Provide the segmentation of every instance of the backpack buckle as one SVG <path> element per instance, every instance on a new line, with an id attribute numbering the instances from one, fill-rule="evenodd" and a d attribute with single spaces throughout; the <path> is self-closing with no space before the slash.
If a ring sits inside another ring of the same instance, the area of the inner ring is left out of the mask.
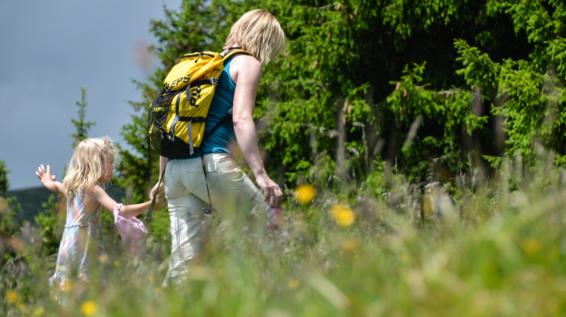
<path id="1" fill-rule="evenodd" d="M 191 90 L 191 83 L 189 83 L 186 88 L 185 91 L 185 93 L 187 101 L 190 101 L 192 98 L 190 88 Z"/>

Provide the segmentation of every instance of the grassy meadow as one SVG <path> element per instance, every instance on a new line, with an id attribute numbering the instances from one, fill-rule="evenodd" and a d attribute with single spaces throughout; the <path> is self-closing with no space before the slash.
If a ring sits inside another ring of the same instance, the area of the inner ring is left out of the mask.
<path id="1" fill-rule="evenodd" d="M 438 186 L 433 191 L 428 185 L 423 194 L 399 175 L 374 175 L 374 181 L 332 191 L 305 184 L 289 192 L 283 225 L 278 229 L 266 229 L 266 218 L 255 215 L 244 218 L 229 212 L 211 217 L 213 224 L 205 252 L 192 266 L 186 280 L 174 286 L 162 284 L 167 268 L 167 214 L 157 212 L 152 227 L 162 226 L 163 233 L 153 232 L 147 243 L 147 253 L 137 260 L 124 256 L 114 233 L 109 229 L 105 238 L 108 254 L 98 258 L 96 276 L 89 285 L 68 283 L 59 294 L 51 293 L 47 282 L 56 258 L 41 256 L 38 252 L 41 241 L 32 227 L 25 226 L 5 244 L 17 253 L 16 261 L 9 262 L 2 270 L 4 300 L 0 307 L 6 316 L 325 316 L 558 316 L 566 314 L 566 172 L 544 164 L 524 170 L 514 168 L 514 161 L 507 161 L 489 180 L 475 184 L 473 180 L 460 180 L 460 186 L 449 190 Z M 375 195 L 375 187 L 380 179 L 384 188 Z"/>

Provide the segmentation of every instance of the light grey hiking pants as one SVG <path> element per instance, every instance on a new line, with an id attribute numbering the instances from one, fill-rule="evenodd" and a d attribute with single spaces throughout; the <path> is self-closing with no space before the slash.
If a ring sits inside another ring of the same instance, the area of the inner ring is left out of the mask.
<path id="1" fill-rule="evenodd" d="M 171 252 L 167 277 L 165 283 L 175 283 L 181 281 L 188 270 L 188 265 L 191 260 L 198 256 L 205 240 L 210 223 L 210 217 L 203 212 L 203 208 L 208 208 L 208 198 L 201 158 L 174 160 L 168 161 L 164 177 L 165 191 L 170 216 L 171 246 Z M 268 207 L 261 192 L 228 154 L 206 154 L 203 159 L 207 172 L 206 177 L 213 207 L 212 213 L 221 217 L 229 214 L 244 215 L 249 214 L 252 210 L 260 212 L 268 212 Z"/>

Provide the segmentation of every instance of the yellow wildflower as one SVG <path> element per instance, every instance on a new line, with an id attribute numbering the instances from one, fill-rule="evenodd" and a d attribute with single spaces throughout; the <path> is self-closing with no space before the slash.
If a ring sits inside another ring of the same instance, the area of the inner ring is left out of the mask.
<path id="1" fill-rule="evenodd" d="M 109 259 L 108 255 L 106 254 L 101 254 L 98 258 L 98 259 L 101 264 L 105 264 L 108 263 Z"/>
<path id="2" fill-rule="evenodd" d="M 359 246 L 359 242 L 355 239 L 350 239 L 342 241 L 341 246 L 342 250 L 347 253 L 353 253 L 357 250 Z"/>
<path id="3" fill-rule="evenodd" d="M 95 314 L 97 309 L 96 303 L 93 301 L 86 301 L 84 302 L 83 302 L 80 309 L 81 309 L 81 313 L 85 316 L 91 316 Z"/>
<path id="4" fill-rule="evenodd" d="M 18 301 L 19 297 L 17 292 L 13 290 L 8 290 L 10 291 L 7 291 L 5 296 L 6 300 L 9 304 L 12 304 Z"/>
<path id="5" fill-rule="evenodd" d="M 163 288 L 159 286 L 158 286 L 154 289 L 156 294 L 160 296 L 164 296 L 165 294 L 165 292 Z"/>
<path id="6" fill-rule="evenodd" d="M 525 253 L 529 254 L 533 254 L 538 253 L 538 252 L 540 249 L 540 244 L 538 240 L 534 239 L 529 239 L 525 241 L 524 241 L 522 245 L 522 247 Z"/>
<path id="7" fill-rule="evenodd" d="M 295 190 L 295 197 L 298 202 L 302 204 L 307 204 L 309 203 L 315 198 L 317 191 L 315 187 L 311 185 L 305 184 L 307 185 L 302 185 L 298 186 Z"/>
<path id="8" fill-rule="evenodd" d="M 69 280 L 65 280 L 61 283 L 60 288 L 61 286 L 61 291 L 66 292 L 70 292 L 72 290 L 73 286 L 71 281 Z"/>
<path id="9" fill-rule="evenodd" d="M 43 316 L 44 312 L 44 308 L 42 307 L 38 307 L 34 310 L 33 315 L 35 317 Z"/>
<path id="10" fill-rule="evenodd" d="M 291 289 L 296 289 L 300 286 L 300 282 L 296 279 L 293 279 L 288 282 L 288 287 Z"/>
<path id="11" fill-rule="evenodd" d="M 27 315 L 27 307 L 24 303 L 20 302 L 18 302 L 17 304 L 16 302 L 16 307 L 17 307 L 19 311 Z"/>
<path id="12" fill-rule="evenodd" d="M 353 211 L 346 205 L 340 203 L 335 205 L 331 208 L 330 213 L 332 217 L 337 224 L 342 227 L 347 227 L 353 224 L 355 219 L 355 215 Z"/>

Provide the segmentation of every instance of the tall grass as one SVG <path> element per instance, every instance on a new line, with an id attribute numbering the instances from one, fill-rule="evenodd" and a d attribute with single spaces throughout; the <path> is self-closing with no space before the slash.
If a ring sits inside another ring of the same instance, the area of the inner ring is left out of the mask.
<path id="1" fill-rule="evenodd" d="M 2 290 L 4 301 L 0 307 L 7 316 L 193 316 L 543 316 L 566 315 L 566 173 L 547 164 L 541 164 L 524 172 L 513 168 L 513 162 L 505 162 L 492 180 L 480 186 L 456 188 L 453 192 L 456 217 L 434 214 L 423 219 L 420 202 L 426 198 L 407 189 L 410 184 L 399 182 L 387 193 L 403 192 L 402 197 L 394 200 L 371 195 L 361 186 L 350 195 L 330 192 L 320 188 L 313 202 L 302 204 L 292 201 L 287 204 L 285 224 L 280 230 L 266 230 L 263 217 L 252 217 L 242 221 L 232 214 L 214 218 L 209 242 L 203 256 L 192 266 L 186 281 L 176 286 L 162 286 L 167 263 L 162 255 L 166 242 L 154 241 L 147 255 L 137 263 L 121 256 L 117 243 L 110 243 L 110 256 L 97 260 L 97 276 L 87 289 L 78 284 L 69 286 L 64 296 L 65 304 L 59 306 L 50 293 L 47 282 L 52 259 L 39 258 L 30 246 L 20 249 L 28 267 L 19 280 Z M 343 212 L 353 212 L 353 223 L 342 222 L 333 209 L 339 202 Z M 31 243 L 22 235 L 23 244 Z"/>

